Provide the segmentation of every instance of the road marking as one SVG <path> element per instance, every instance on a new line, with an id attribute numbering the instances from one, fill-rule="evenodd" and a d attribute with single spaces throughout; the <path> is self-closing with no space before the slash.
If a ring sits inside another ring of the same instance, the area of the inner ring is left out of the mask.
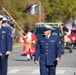
<path id="1" fill-rule="evenodd" d="M 9 67 L 8 72 L 8 74 L 13 74 L 17 73 L 15 74 L 24 73 L 24 75 L 26 70 L 26 74 L 27 75 L 27 73 L 29 74 L 33 73 L 31 74 L 39 74 L 40 73 L 39 68 L 39 67 L 32 66 L 34 67 L 30 66 L 28 68 L 28 66 L 21 68 L 17 66 L 15 67 Z M 65 73 L 74 73 L 76 69 L 76 68 L 71 68 L 67 67 L 69 68 L 63 67 L 58 67 L 56 70 L 56 74 L 59 75 L 65 75 Z"/>
<path id="2" fill-rule="evenodd" d="M 56 74 L 65 74 L 65 70 L 58 70 L 57 69 Z"/>
<path id="3" fill-rule="evenodd" d="M 7 72 L 10 73 L 15 73 L 21 70 L 19 69 L 14 69 Z"/>
<path id="4" fill-rule="evenodd" d="M 31 73 L 39 73 L 39 72 L 38 68 L 37 70 L 35 70 Z"/>
<path id="5" fill-rule="evenodd" d="M 57 69 L 56 74 L 65 74 L 65 70 L 58 70 Z M 39 70 L 37 69 L 32 72 L 33 73 L 39 73 Z"/>

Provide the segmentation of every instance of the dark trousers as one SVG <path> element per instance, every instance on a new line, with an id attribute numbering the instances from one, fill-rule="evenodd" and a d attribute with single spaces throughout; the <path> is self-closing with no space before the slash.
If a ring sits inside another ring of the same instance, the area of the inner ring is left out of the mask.
<path id="1" fill-rule="evenodd" d="M 40 75 L 56 75 L 56 65 L 48 66 L 44 64 L 41 64 L 40 62 Z"/>
<path id="2" fill-rule="evenodd" d="M 8 63 L 7 65 L 8 57 L 8 55 L 7 57 L 4 53 L 1 57 L 0 55 L 0 75 L 7 75 L 7 67 Z"/>

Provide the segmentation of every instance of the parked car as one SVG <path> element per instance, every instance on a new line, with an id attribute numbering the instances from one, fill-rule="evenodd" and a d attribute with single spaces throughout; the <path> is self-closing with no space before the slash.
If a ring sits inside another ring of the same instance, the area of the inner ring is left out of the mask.
<path id="1" fill-rule="evenodd" d="M 42 27 L 37 27 L 34 29 L 34 33 L 36 36 L 41 35 L 45 34 L 44 33 L 44 25 L 43 27 L 41 26 Z M 57 35 L 60 36 L 59 30 L 57 26 L 53 26 L 54 30 L 53 29 L 51 34 L 53 35 Z"/>

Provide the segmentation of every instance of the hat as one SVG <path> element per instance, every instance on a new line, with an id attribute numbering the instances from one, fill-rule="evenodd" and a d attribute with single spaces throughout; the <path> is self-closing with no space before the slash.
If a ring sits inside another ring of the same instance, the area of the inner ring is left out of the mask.
<path id="1" fill-rule="evenodd" d="M 5 17 L 1 20 L 6 21 L 7 21 L 7 18 Z"/>
<path id="2" fill-rule="evenodd" d="M 5 17 L 1 20 L 3 20 L 2 24 L 7 22 L 7 18 Z"/>
<path id="3" fill-rule="evenodd" d="M 45 25 L 44 27 L 44 31 L 51 30 L 53 30 L 53 27 L 49 25 Z"/>
<path id="4" fill-rule="evenodd" d="M 4 16 L 0 15 L 0 20 L 2 20 Z"/>

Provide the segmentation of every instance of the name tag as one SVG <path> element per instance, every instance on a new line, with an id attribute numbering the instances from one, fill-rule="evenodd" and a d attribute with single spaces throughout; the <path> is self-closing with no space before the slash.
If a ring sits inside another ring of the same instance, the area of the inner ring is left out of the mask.
<path id="1" fill-rule="evenodd" d="M 2 33 L 7 33 L 4 31 L 2 31 Z"/>
<path id="2" fill-rule="evenodd" d="M 42 40 L 41 42 L 43 42 Z"/>
<path id="3" fill-rule="evenodd" d="M 55 40 L 50 40 L 50 42 L 55 42 Z"/>

